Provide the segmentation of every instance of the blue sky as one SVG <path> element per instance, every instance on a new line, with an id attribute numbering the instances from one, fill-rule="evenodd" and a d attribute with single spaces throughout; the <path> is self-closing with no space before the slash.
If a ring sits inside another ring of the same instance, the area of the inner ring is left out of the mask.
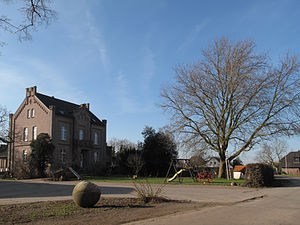
<path id="1" fill-rule="evenodd" d="M 1 100 L 0 104 L 5 106 L 13 113 L 25 97 L 25 88 L 36 85 L 39 92 L 79 104 L 89 102 L 91 106 L 91 111 L 101 119 L 108 119 L 108 140 L 114 137 L 128 139 L 133 142 L 142 141 L 141 130 L 148 124 L 156 129 L 169 124 L 168 116 L 157 106 L 160 101 L 160 91 L 162 87 L 174 81 L 175 74 L 172 68 L 179 63 L 193 63 L 199 61 L 201 49 L 206 48 L 209 42 L 223 36 L 233 40 L 252 39 L 257 43 L 258 50 L 268 51 L 275 63 L 281 55 L 288 51 L 299 54 L 300 46 L 299 42 L 300 34 L 299 18 L 300 14 L 300 0 L 253 0 L 249 1 L 217 0 L 213 1 L 191 0 L 75 0 L 54 0 L 52 6 L 57 12 L 57 19 L 48 26 L 39 27 L 38 32 L 31 33 L 34 39 L 20 43 L 16 37 L 1 31 L 0 40 L 7 43 L 1 49 L 0 64 Z M 16 18 L 17 12 L 12 4 L 7 6 L 1 1 L 0 13 Z M 299 149 L 299 143 L 294 139 L 289 141 L 291 150 Z"/>

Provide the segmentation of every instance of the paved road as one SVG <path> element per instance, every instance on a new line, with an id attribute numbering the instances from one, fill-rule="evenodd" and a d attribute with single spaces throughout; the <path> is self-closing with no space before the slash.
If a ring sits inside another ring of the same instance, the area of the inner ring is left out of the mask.
<path id="1" fill-rule="evenodd" d="M 255 189 L 235 187 L 231 187 L 184 185 L 165 185 L 163 194 L 167 197 L 173 199 L 181 199 L 203 202 L 221 202 L 234 203 L 230 206 L 220 206 L 182 214 L 170 215 L 163 217 L 132 223 L 130 225 L 145 224 L 149 225 L 204 224 L 276 224 L 300 224 L 300 178 L 290 178 L 291 182 L 288 187 L 272 188 Z M 55 200 L 71 199 L 72 189 L 77 182 L 54 182 L 42 180 L 27 180 L 25 181 L 0 181 L 0 205 L 7 204 L 27 202 Z M 116 197 L 135 197 L 134 190 L 132 184 L 108 183 L 96 183 L 101 187 L 103 196 Z"/>
<path id="2" fill-rule="evenodd" d="M 74 187 L 78 182 L 74 181 L 68 182 L 54 182 L 38 179 L 33 180 L 11 181 L 4 180 L 0 182 L 0 205 L 26 202 L 30 202 L 54 200 L 60 200 L 71 199 L 72 191 Z M 264 195 L 261 189 L 254 189 L 235 187 L 208 186 L 202 185 L 201 186 L 195 185 L 164 185 L 162 194 L 167 198 L 181 200 L 188 200 L 204 202 L 233 202 L 242 201 L 251 198 L 258 197 Z M 112 197 L 136 197 L 134 190 L 133 185 L 129 183 L 117 183 L 97 182 L 95 183 L 101 187 L 102 194 L 103 196 Z M 157 185 L 158 189 L 163 185 Z"/>
<path id="3" fill-rule="evenodd" d="M 180 225 L 184 224 L 195 225 L 218 225 L 222 224 L 239 225 L 250 225 L 255 224 L 260 225 L 264 224 L 271 225 L 300 225 L 300 178 L 288 178 L 292 180 L 288 187 L 274 188 L 269 188 L 259 189 L 263 196 L 262 198 L 255 198 L 235 204 L 231 206 L 222 206 L 211 208 L 206 208 L 202 210 L 166 216 L 127 224 L 128 225 Z"/>

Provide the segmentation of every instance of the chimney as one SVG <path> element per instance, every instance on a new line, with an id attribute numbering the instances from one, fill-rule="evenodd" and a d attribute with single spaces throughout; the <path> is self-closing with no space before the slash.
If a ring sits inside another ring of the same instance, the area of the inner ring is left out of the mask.
<path id="1" fill-rule="evenodd" d="M 26 97 L 29 97 L 35 95 L 37 91 L 37 86 L 33 86 L 33 87 L 26 88 Z"/>
<path id="2" fill-rule="evenodd" d="M 83 108 L 84 107 L 89 110 L 90 104 L 88 103 L 83 103 L 85 104 L 80 104 L 80 108 Z"/>

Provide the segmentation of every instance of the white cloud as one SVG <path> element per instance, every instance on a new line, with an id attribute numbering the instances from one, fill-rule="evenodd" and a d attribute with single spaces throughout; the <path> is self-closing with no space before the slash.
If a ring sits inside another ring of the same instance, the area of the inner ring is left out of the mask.
<path id="1" fill-rule="evenodd" d="M 88 32 L 89 36 L 88 37 L 95 47 L 96 45 L 96 49 L 98 53 L 100 56 L 100 60 L 105 70 L 107 70 L 109 65 L 109 60 L 107 55 L 106 44 L 105 46 L 103 35 L 98 27 L 94 24 L 92 16 L 90 12 L 88 11 L 86 11 L 87 24 Z"/>
<path id="2" fill-rule="evenodd" d="M 184 51 L 188 48 L 189 48 L 192 43 L 197 39 L 199 35 L 205 28 L 208 25 L 209 21 L 208 19 L 204 19 L 200 24 L 196 24 L 190 32 L 191 33 L 187 34 L 185 39 L 181 45 L 179 46 L 178 51 L 180 52 Z"/>

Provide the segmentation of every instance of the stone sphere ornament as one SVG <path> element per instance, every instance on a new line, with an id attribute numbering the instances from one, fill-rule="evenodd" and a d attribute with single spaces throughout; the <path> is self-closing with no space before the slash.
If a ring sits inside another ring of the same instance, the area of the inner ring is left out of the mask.
<path id="1" fill-rule="evenodd" d="M 78 206 L 86 208 L 88 207 L 92 207 L 99 201 L 101 194 L 101 192 L 100 187 L 93 183 L 86 181 L 82 181 L 75 186 L 72 193 L 73 200 Z"/>

